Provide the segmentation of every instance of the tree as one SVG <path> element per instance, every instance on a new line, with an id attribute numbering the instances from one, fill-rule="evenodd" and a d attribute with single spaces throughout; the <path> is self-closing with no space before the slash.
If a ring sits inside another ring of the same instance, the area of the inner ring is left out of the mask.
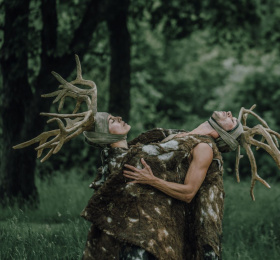
<path id="1" fill-rule="evenodd" d="M 21 202 L 28 201 L 38 201 L 37 191 L 34 182 L 35 154 L 30 150 L 14 151 L 10 149 L 13 145 L 32 138 L 43 131 L 44 119 L 39 116 L 40 112 L 49 110 L 50 102 L 41 102 L 41 94 L 52 92 L 58 85 L 50 75 L 50 71 L 55 69 L 66 79 L 75 68 L 74 53 L 78 54 L 82 60 L 89 48 L 92 36 L 97 27 L 107 16 L 111 18 L 108 22 L 111 38 L 112 60 L 111 81 L 114 86 L 117 78 L 122 84 L 122 91 L 111 88 L 117 101 L 123 97 L 122 92 L 124 92 L 125 101 L 128 105 L 124 114 L 128 116 L 129 108 L 129 37 L 128 30 L 124 30 L 125 37 L 119 42 L 113 39 L 118 33 L 119 28 L 125 28 L 127 11 L 129 1 L 124 1 L 126 7 L 115 14 L 114 8 L 109 8 L 113 2 L 91 1 L 82 1 L 85 11 L 81 16 L 79 25 L 71 33 L 72 38 L 68 42 L 58 37 L 58 25 L 59 19 L 57 11 L 57 0 L 41 0 L 41 16 L 36 22 L 42 23 L 42 28 L 40 32 L 39 52 L 40 68 L 34 82 L 29 82 L 28 67 L 29 57 L 32 53 L 29 46 L 39 44 L 31 40 L 34 36 L 29 25 L 30 17 L 30 4 L 35 3 L 31 0 L 21 1 L 15 0 L 11 1 L 5 0 L 4 5 L 5 11 L 4 42 L 1 52 L 1 63 L 3 78 L 3 117 L 3 146 L 4 152 L 2 156 L 0 191 L 1 197 L 14 198 L 21 198 Z M 118 54 L 119 46 L 125 43 L 121 50 L 122 55 Z M 119 59 L 125 53 L 125 60 Z M 119 71 L 118 66 L 126 68 Z M 120 21 L 121 25 L 117 26 Z"/>

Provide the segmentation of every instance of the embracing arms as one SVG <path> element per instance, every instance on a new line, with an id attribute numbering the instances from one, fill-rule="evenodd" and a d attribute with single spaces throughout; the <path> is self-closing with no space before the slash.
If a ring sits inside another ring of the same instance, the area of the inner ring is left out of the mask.
<path id="1" fill-rule="evenodd" d="M 189 203 L 193 198 L 199 189 L 205 178 L 208 169 L 212 161 L 213 157 L 213 150 L 208 144 L 204 143 L 199 143 L 193 150 L 193 159 L 190 165 L 185 178 L 184 184 L 180 184 L 163 180 L 153 175 L 152 169 L 150 167 L 142 158 L 141 161 L 144 167 L 143 169 L 138 169 L 130 165 L 126 165 L 124 166 L 130 170 L 124 170 L 124 175 L 125 177 L 133 179 L 132 183 L 147 184 L 155 188 L 176 199 Z"/>

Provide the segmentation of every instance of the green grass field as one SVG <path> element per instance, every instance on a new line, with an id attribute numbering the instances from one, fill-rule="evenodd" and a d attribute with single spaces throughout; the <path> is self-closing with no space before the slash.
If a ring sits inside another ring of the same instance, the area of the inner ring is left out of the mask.
<path id="1" fill-rule="evenodd" d="M 84 180 L 72 173 L 66 180 L 63 176 L 53 178 L 51 183 L 43 182 L 37 179 L 37 185 L 40 195 L 40 207 L 36 210 L 24 210 L 13 208 L 1 209 L 0 220 L 0 259 L 25 259 L 29 260 L 58 259 L 80 259 L 83 251 L 90 223 L 78 216 L 93 192 L 87 187 L 91 180 Z M 223 244 L 223 259 L 227 260 L 234 259 L 276 259 L 280 259 L 280 224 L 279 220 L 280 206 L 280 183 L 270 183 L 273 188 L 269 190 L 257 183 L 255 190 L 256 201 L 252 202 L 249 194 L 250 180 L 244 180 L 239 184 L 231 177 L 225 175 L 225 185 L 226 197 L 225 204 Z"/>

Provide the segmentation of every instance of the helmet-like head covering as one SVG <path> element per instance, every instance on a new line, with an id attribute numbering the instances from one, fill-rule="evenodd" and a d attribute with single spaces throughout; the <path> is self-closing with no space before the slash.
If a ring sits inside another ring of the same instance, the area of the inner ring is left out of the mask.
<path id="1" fill-rule="evenodd" d="M 210 117 L 208 121 L 211 126 L 216 130 L 220 137 L 215 140 L 216 143 L 219 149 L 222 148 L 223 148 L 228 145 L 231 151 L 232 151 L 236 150 L 239 144 L 239 143 L 236 139 L 244 132 L 243 127 L 241 123 L 237 120 L 237 124 L 232 130 L 228 131 L 224 130 L 216 121 L 213 117 Z"/>
<path id="2" fill-rule="evenodd" d="M 125 135 L 110 134 L 109 131 L 109 125 L 108 118 L 110 114 L 109 114 L 105 112 L 97 112 L 95 115 L 95 120 L 94 124 L 93 129 L 92 131 L 84 131 L 83 133 L 85 137 L 85 141 L 90 144 L 93 145 L 95 144 L 103 147 L 109 144 L 115 143 L 119 141 L 124 140 L 128 137 Z"/>

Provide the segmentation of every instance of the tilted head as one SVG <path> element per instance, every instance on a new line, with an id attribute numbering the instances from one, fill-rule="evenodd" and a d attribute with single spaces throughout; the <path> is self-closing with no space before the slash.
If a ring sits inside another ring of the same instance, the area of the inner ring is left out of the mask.
<path id="1" fill-rule="evenodd" d="M 227 151 L 232 151 L 236 150 L 239 144 L 237 140 L 239 136 L 243 133 L 243 127 L 241 123 L 236 119 L 238 118 L 233 117 L 231 112 L 229 110 L 228 112 L 222 111 L 214 111 L 212 115 L 209 119 L 208 122 L 211 126 L 219 135 L 219 136 L 216 140 L 217 145 L 220 151 L 224 152 Z"/>
<path id="2" fill-rule="evenodd" d="M 131 126 L 127 124 L 123 121 L 121 117 L 115 117 L 108 113 L 104 112 L 97 112 L 95 116 L 95 120 L 92 131 L 84 131 L 83 133 L 88 143 L 103 146 L 107 146 L 105 145 L 116 143 L 123 140 L 126 140 L 127 136 L 127 134 L 130 130 Z"/>

